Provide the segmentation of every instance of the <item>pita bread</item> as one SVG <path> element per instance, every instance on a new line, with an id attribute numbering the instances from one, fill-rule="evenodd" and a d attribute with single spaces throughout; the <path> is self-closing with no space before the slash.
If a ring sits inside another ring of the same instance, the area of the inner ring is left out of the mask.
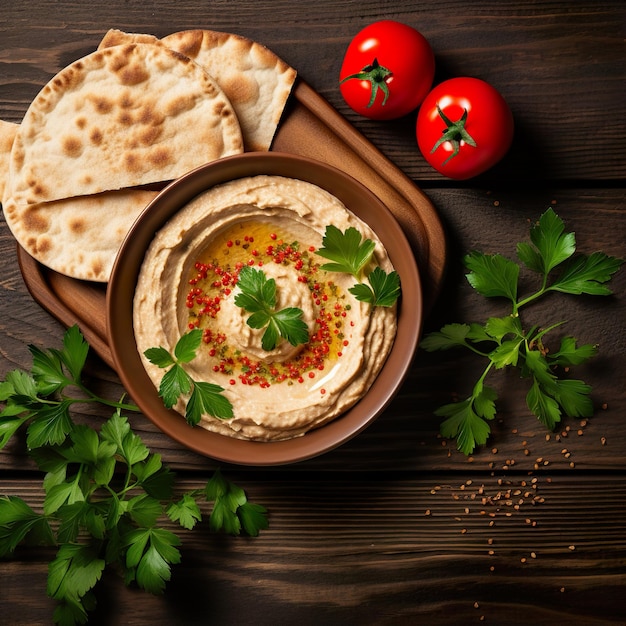
<path id="1" fill-rule="evenodd" d="M 170 48 L 187 56 L 206 69 L 215 79 L 229 99 L 235 110 L 241 125 L 246 151 L 265 151 L 269 149 L 296 77 L 296 71 L 265 47 L 253 41 L 238 35 L 207 30 L 189 30 L 174 33 L 165 37 L 161 41 Z"/>
<path id="2" fill-rule="evenodd" d="M 158 192 L 145 190 L 119 190 L 99 194 L 18 207 L 12 199 L 7 199 L 3 206 L 6 221 L 15 238 L 28 253 L 44 265 L 58 272 L 78 279 L 99 282 L 107 282 L 120 247 L 135 220 Z"/>
<path id="3" fill-rule="evenodd" d="M 16 205 L 28 205 L 171 180 L 205 163 L 244 151 L 241 132 L 236 115 L 228 99 L 212 77 L 198 65 L 186 57 L 160 45 L 138 43 L 111 47 L 91 53 L 60 71 L 42 90 L 30 105 L 14 141 L 10 163 L 11 196 Z"/>

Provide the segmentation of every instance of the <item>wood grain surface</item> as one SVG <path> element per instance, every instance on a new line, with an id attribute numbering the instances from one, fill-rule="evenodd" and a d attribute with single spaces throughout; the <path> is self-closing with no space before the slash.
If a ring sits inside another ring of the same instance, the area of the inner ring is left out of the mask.
<path id="1" fill-rule="evenodd" d="M 369 429 L 335 451 L 293 466 L 262 469 L 222 466 L 222 471 L 270 510 L 270 528 L 254 539 L 212 535 L 205 525 L 183 536 L 183 555 L 162 598 L 124 587 L 114 573 L 105 574 L 90 624 L 212 624 L 227 625 L 450 624 L 623 626 L 626 622 L 626 390 L 626 272 L 622 269 L 611 282 L 616 295 L 606 298 L 554 296 L 528 310 L 528 322 L 566 321 L 564 332 L 599 347 L 599 356 L 575 372 L 593 387 L 594 418 L 565 420 L 554 433 L 547 433 L 525 408 L 525 383 L 512 372 L 497 372 L 492 381 L 500 395 L 499 412 L 489 444 L 467 459 L 440 437 L 436 407 L 470 391 L 481 370 L 472 355 L 418 352 L 408 380 L 393 403 Z M 468 285 L 460 261 L 472 248 L 514 257 L 516 242 L 527 238 L 530 223 L 551 205 L 575 233 L 579 250 L 626 257 L 624 114 L 624 34 L 626 15 L 622 1 L 391 2 L 323 0 L 306 4 L 282 0 L 181 1 L 117 0 L 97 4 L 74 1 L 33 0 L 5 3 L 0 10 L 0 119 L 19 123 L 38 90 L 62 67 L 94 49 L 108 27 L 163 36 L 178 29 L 205 28 L 242 34 L 266 45 L 299 71 L 300 77 L 427 194 L 444 224 L 449 252 L 442 292 L 425 324 L 425 332 L 452 321 L 480 321 L 503 312 L 498 304 L 481 299 Z M 386 124 L 357 117 L 343 102 L 336 82 L 342 57 L 350 38 L 362 27 L 382 17 L 396 19 L 418 28 L 431 41 L 437 60 L 436 82 L 457 75 L 474 75 L 494 83 L 510 104 L 517 124 L 511 152 L 490 172 L 466 182 L 453 182 L 435 173 L 424 161 L 415 144 L 414 115 Z M 0 378 L 13 368 L 30 368 L 28 345 L 59 347 L 64 327 L 32 299 L 18 267 L 15 240 L 0 217 Z M 54 603 L 44 594 L 50 551 L 24 547 L 0 563 L 0 622 L 19 625 L 51 624 Z M 174 444 L 142 416 L 133 416 L 132 427 L 177 473 L 181 489 L 202 485 L 218 464 Z M 41 479 L 19 436 L 0 452 L 0 495 L 18 495 L 39 509 L 43 500 Z M 118 397 L 123 391 L 115 373 L 94 353 L 87 362 L 87 382 L 103 395 Z M 97 427 L 107 415 L 102 409 L 79 407 L 77 418 Z"/>

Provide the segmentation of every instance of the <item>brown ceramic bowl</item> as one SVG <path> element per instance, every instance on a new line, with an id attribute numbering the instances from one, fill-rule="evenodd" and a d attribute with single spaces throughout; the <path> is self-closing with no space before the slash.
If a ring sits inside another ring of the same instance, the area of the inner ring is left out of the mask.
<path id="1" fill-rule="evenodd" d="M 364 186 L 343 172 L 315 160 L 278 153 L 249 153 L 243 155 L 225 158 L 192 171 L 168 185 L 153 201 L 133 226 L 118 255 L 107 290 L 107 307 L 108 339 L 122 383 L 144 414 L 168 436 L 196 452 L 220 461 L 237 464 L 263 466 L 285 464 L 307 459 L 335 448 L 358 434 L 382 413 L 399 389 L 411 364 L 417 346 L 422 320 L 422 297 L 418 271 L 410 246 L 401 228 L 389 210 Z M 198 194 L 218 184 L 235 179 L 262 174 L 277 175 L 300 179 L 320 186 L 337 197 L 376 232 L 384 244 L 394 266 L 401 278 L 402 294 L 399 309 L 397 336 L 389 357 L 371 388 L 357 404 L 335 420 L 300 437 L 279 442 L 256 442 L 241 440 L 210 432 L 200 427 L 190 427 L 181 415 L 172 410 L 167 410 L 142 365 L 134 337 L 132 319 L 132 306 L 136 283 L 144 255 L 155 233 L 178 211 Z"/>

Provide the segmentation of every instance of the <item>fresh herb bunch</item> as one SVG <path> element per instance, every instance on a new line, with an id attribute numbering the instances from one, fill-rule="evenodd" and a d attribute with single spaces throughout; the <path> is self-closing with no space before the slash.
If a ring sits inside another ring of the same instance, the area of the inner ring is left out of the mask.
<path id="1" fill-rule="evenodd" d="M 266 509 L 248 501 L 243 490 L 224 478 L 218 469 L 204 487 L 174 497 L 174 474 L 162 463 L 160 455 L 151 453 L 131 428 L 122 411 L 138 409 L 134 405 L 107 401 L 90 392 L 81 382 L 81 374 L 89 349 L 76 325 L 65 333 L 63 350 L 41 350 L 31 345 L 33 364 L 31 371 L 13 370 L 0 383 L 0 400 L 6 404 L 0 415 L 0 448 L 4 447 L 21 426 L 27 424 L 27 444 L 30 454 L 45 474 L 43 512 L 38 513 L 19 497 L 0 496 L 0 557 L 10 554 L 22 543 L 56 546 L 56 556 L 49 564 L 47 594 L 57 601 L 53 621 L 64 626 L 87 622 L 89 612 L 95 608 L 94 588 L 107 566 L 120 571 L 126 585 L 135 584 L 151 593 L 162 593 L 171 575 L 171 565 L 180 562 L 180 536 L 163 526 L 168 521 L 190 531 L 202 520 L 201 506 L 213 501 L 208 523 L 212 530 L 255 536 L 268 526 Z M 96 401 L 115 408 L 113 416 L 104 423 L 99 431 L 73 421 L 69 409 L 75 403 Z M 71 386 L 80 389 L 84 397 L 72 397 L 66 393 Z"/>
<path id="2" fill-rule="evenodd" d="M 572 417 L 590 417 L 593 413 L 593 405 L 590 397 L 591 387 L 580 380 L 559 377 L 559 369 L 582 364 L 597 353 L 597 347 L 589 344 L 579 345 L 574 337 L 565 336 L 556 352 L 550 352 L 545 345 L 545 335 L 565 322 L 557 322 L 545 327 L 535 326 L 525 329 L 519 316 L 521 309 L 549 293 L 608 295 L 612 293 L 606 285 L 624 261 L 597 251 L 590 255 L 574 255 L 576 248 L 575 234 L 564 232 L 564 223 L 552 209 L 548 209 L 530 229 L 530 242 L 517 243 L 517 257 L 526 268 L 539 275 L 541 283 L 534 293 L 521 297 L 517 294 L 521 266 L 499 254 L 470 253 L 463 259 L 468 270 L 467 280 L 478 293 L 488 298 L 504 298 L 511 302 L 512 310 L 508 316 L 489 318 L 485 324 L 449 324 L 423 338 L 420 346 L 429 352 L 465 347 L 488 361 L 469 398 L 442 406 L 435 413 L 446 418 L 441 425 L 441 435 L 457 440 L 458 450 L 470 455 L 476 446 L 485 444 L 491 432 L 489 423 L 496 415 L 496 391 L 484 383 L 491 369 L 502 369 L 508 366 L 517 367 L 522 377 L 530 379 L 531 384 L 526 399 L 529 410 L 551 431 L 564 415 Z"/>
<path id="3" fill-rule="evenodd" d="M 161 347 L 150 348 L 143 353 L 149 361 L 161 368 L 169 368 L 162 378 L 159 388 L 159 393 L 166 408 L 172 408 L 181 396 L 189 395 L 185 412 L 185 416 L 188 423 L 193 426 L 199 423 L 203 414 L 208 414 L 219 419 L 227 419 L 233 417 L 233 406 L 225 396 L 220 395 L 224 390 L 222 386 L 202 381 L 196 381 L 183 369 L 183 364 L 189 362 L 194 359 L 202 340 L 202 330 L 194 329 L 180 336 L 174 349 L 174 354 L 170 354 L 165 348 Z"/>
<path id="4" fill-rule="evenodd" d="M 343 232 L 335 226 L 330 225 L 326 227 L 323 239 L 323 247 L 317 250 L 317 254 L 331 261 L 321 266 L 323 270 L 350 274 L 359 282 L 348 290 L 358 300 L 377 306 L 389 307 L 394 305 L 401 292 L 400 278 L 398 273 L 394 271 L 387 273 L 377 266 L 366 275 L 369 285 L 364 282 L 366 268 L 371 264 L 375 247 L 375 242 L 369 239 L 362 240 L 361 235 L 356 228 L 350 227 Z"/>
<path id="5" fill-rule="evenodd" d="M 240 271 L 237 283 L 239 290 L 234 301 L 236 305 L 251 313 L 246 323 L 253 329 L 265 329 L 262 339 L 262 348 L 266 351 L 270 351 L 276 348 L 281 337 L 285 339 L 295 346 L 306 343 L 309 339 L 308 325 L 302 320 L 303 312 L 300 308 L 290 306 L 276 311 L 276 281 L 272 278 L 268 279 L 264 272 L 249 266 L 244 266 Z"/>

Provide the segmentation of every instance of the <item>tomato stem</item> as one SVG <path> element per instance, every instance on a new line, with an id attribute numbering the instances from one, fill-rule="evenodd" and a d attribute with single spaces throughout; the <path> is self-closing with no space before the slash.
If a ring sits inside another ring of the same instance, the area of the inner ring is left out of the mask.
<path id="1" fill-rule="evenodd" d="M 465 127 L 468 114 L 467 109 L 465 109 L 460 119 L 454 122 L 449 119 L 437 103 L 437 110 L 440 116 L 446 125 L 446 129 L 442 130 L 442 137 L 436 143 L 432 149 L 431 154 L 435 152 L 443 143 L 450 142 L 453 147 L 453 153 L 441 164 L 444 165 L 459 153 L 461 141 L 473 147 L 477 146 L 475 141 L 468 132 Z"/>
<path id="2" fill-rule="evenodd" d="M 361 71 L 350 75 L 341 80 L 340 84 L 352 79 L 369 81 L 371 86 L 371 97 L 367 107 L 372 107 L 379 89 L 383 92 L 384 96 L 382 106 L 384 106 L 389 96 L 389 91 L 387 82 L 392 75 L 390 70 L 379 64 L 377 58 L 374 58 L 373 62 L 363 67 Z"/>

